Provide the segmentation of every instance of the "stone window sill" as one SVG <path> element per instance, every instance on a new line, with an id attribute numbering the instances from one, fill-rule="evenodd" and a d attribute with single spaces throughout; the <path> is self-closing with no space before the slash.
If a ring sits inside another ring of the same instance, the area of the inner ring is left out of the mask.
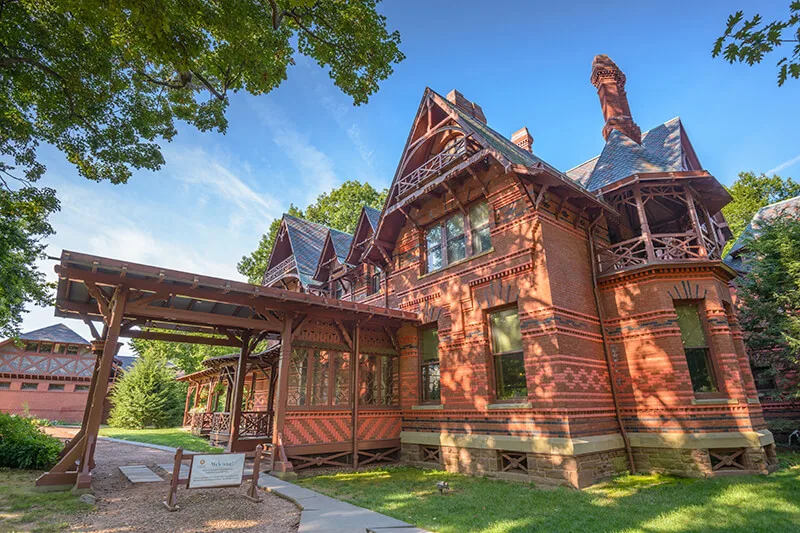
<path id="1" fill-rule="evenodd" d="M 736 399 L 718 398 L 703 398 L 699 399 L 692 399 L 692 405 L 736 405 L 740 402 Z"/>
<path id="2" fill-rule="evenodd" d="M 532 408 L 532 404 L 529 402 L 518 402 L 514 403 L 499 403 L 489 404 L 486 409 L 493 410 L 518 409 L 527 409 Z"/>
<path id="3" fill-rule="evenodd" d="M 441 404 L 423 404 L 419 405 L 414 405 L 410 408 L 413 410 L 439 410 L 443 409 L 443 405 Z"/>

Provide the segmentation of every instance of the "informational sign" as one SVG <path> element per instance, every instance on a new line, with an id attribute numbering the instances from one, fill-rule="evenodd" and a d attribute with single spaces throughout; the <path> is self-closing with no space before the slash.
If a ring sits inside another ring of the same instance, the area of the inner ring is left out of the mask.
<path id="1" fill-rule="evenodd" d="M 244 452 L 234 454 L 200 454 L 192 456 L 192 462 L 189 479 L 188 488 L 208 488 L 237 486 L 241 485 L 244 471 L 245 457 Z"/>

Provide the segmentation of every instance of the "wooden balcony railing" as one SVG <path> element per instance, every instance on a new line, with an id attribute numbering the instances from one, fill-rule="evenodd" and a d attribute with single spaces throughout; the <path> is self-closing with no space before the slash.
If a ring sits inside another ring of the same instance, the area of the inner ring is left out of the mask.
<path id="1" fill-rule="evenodd" d="M 239 436 L 243 438 L 252 437 L 260 437 L 272 435 L 273 414 L 271 411 L 243 411 L 241 416 Z"/>
<path id="2" fill-rule="evenodd" d="M 223 433 L 229 433 L 230 427 L 231 413 L 227 412 L 215 412 L 212 417 L 211 432 L 216 434 Z"/>
<path id="3" fill-rule="evenodd" d="M 439 153 L 405 176 L 399 179 L 396 185 L 397 189 L 397 195 L 401 197 L 417 188 L 420 183 L 428 178 L 441 173 L 447 167 L 464 156 L 467 151 L 467 146 L 466 137 L 463 137 L 447 150 Z"/>
<path id="4" fill-rule="evenodd" d="M 296 263 L 293 255 L 288 257 L 267 271 L 264 276 L 263 281 L 263 286 L 269 286 L 296 268 Z"/>
<path id="5" fill-rule="evenodd" d="M 599 272 L 603 274 L 627 269 L 651 263 L 658 263 L 681 262 L 695 260 L 719 260 L 719 252 L 710 240 L 704 238 L 701 242 L 693 232 L 680 233 L 643 235 L 602 248 L 597 251 L 597 261 Z"/>

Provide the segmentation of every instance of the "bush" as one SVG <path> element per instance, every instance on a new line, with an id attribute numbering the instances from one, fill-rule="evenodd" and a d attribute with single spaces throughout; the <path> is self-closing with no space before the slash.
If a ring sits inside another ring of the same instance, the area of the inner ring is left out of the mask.
<path id="1" fill-rule="evenodd" d="M 34 420 L 4 413 L 0 413 L 0 467 L 7 467 L 25 469 L 47 469 L 55 464 L 62 445 L 59 440 L 45 433 L 39 428 Z"/>
<path id="2" fill-rule="evenodd" d="M 154 351 L 144 349 L 132 367 L 128 369 L 116 383 L 111 392 L 110 398 L 113 406 L 107 423 L 113 427 L 129 429 L 141 429 L 149 427 L 162 428 L 180 425 L 183 413 L 185 394 L 181 394 L 181 386 L 175 379 L 175 372 L 167 366 L 166 358 Z"/>

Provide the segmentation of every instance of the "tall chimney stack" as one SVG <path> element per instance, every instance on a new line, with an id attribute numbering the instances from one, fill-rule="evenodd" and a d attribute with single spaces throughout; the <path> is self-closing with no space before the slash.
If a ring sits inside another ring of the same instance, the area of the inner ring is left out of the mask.
<path id="1" fill-rule="evenodd" d="M 447 94 L 446 99 L 451 103 L 456 105 L 476 119 L 485 124 L 486 122 L 486 118 L 481 107 L 477 104 L 465 98 L 464 95 L 454 88 Z"/>
<path id="2" fill-rule="evenodd" d="M 641 145 L 641 130 L 633 120 L 625 90 L 626 76 L 607 55 L 596 55 L 592 65 L 591 82 L 597 89 L 605 121 L 604 127 L 602 131 L 603 137 L 607 140 L 612 130 L 615 129 L 624 134 L 637 143 Z"/>
<path id="3" fill-rule="evenodd" d="M 512 134 L 511 141 L 518 146 L 523 149 L 529 152 L 532 152 L 533 137 L 531 136 L 527 127 L 524 127 Z"/>

